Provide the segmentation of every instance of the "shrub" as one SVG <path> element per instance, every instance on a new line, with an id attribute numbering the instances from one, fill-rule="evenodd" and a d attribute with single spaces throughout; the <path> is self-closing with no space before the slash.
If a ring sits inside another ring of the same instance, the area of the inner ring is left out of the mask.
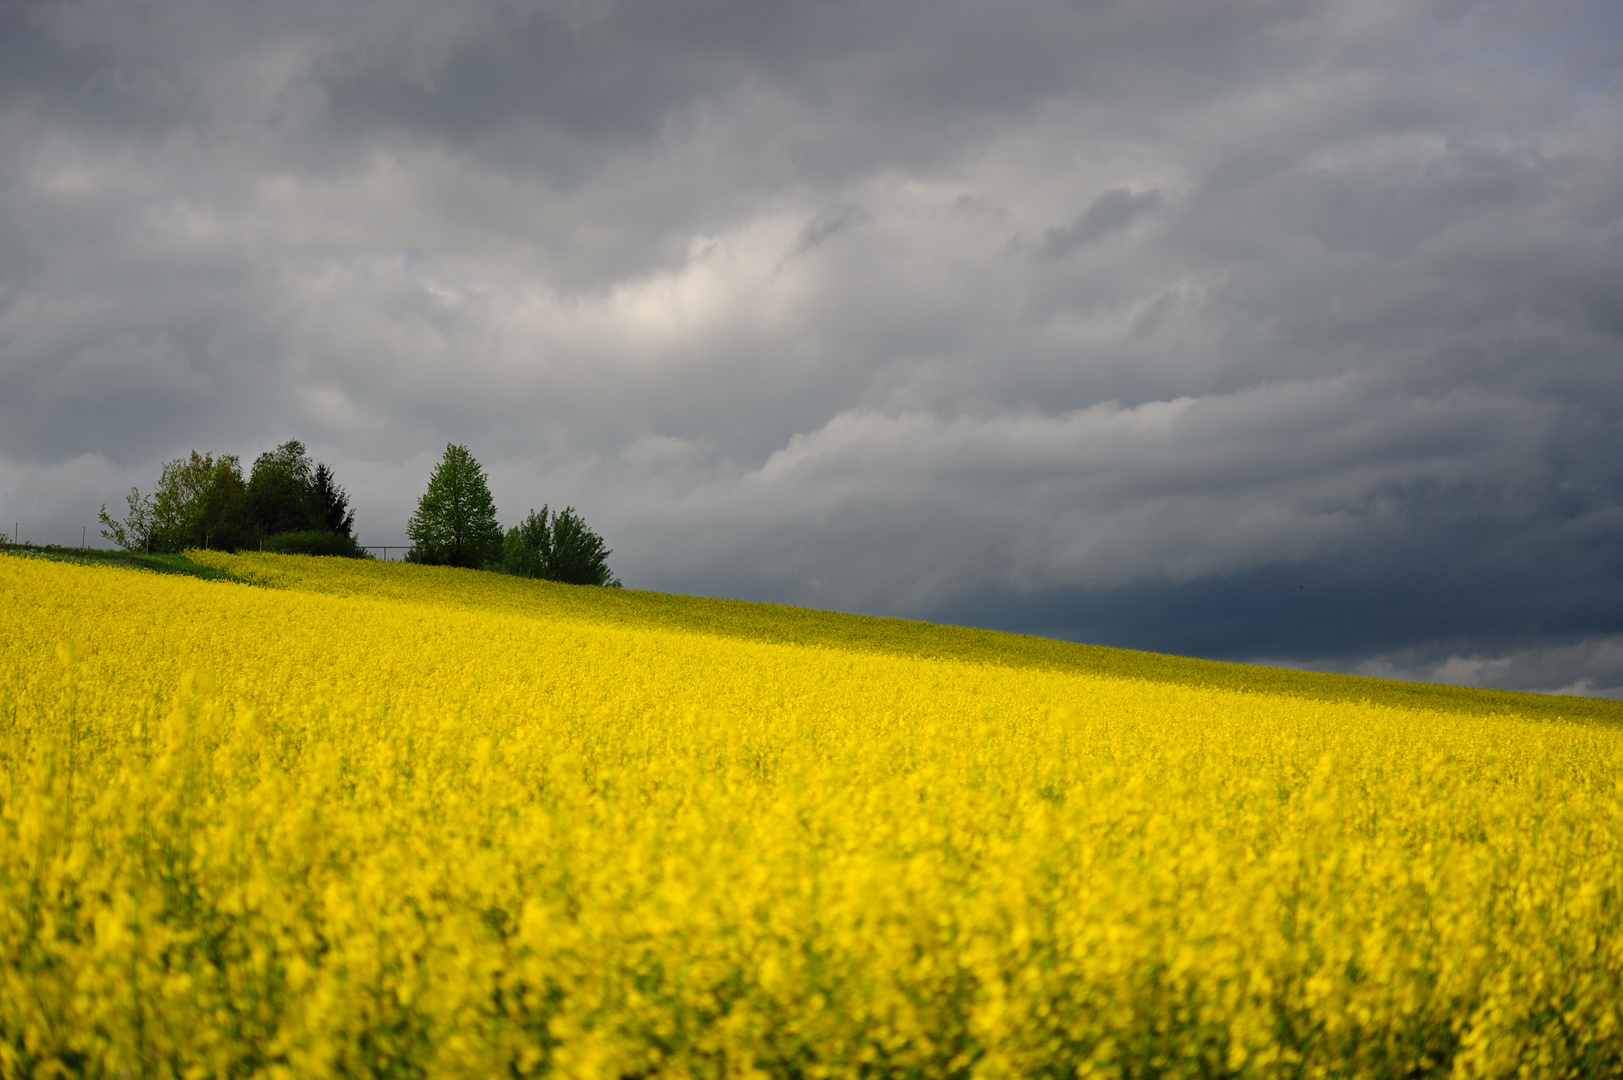
<path id="1" fill-rule="evenodd" d="M 352 537 L 320 530 L 306 530 L 279 533 L 264 538 L 261 550 L 274 553 L 367 558 L 367 554 Z"/>

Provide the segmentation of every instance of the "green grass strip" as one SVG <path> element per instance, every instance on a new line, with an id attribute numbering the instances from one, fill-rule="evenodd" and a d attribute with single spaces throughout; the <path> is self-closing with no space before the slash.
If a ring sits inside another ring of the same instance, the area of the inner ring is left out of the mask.
<path id="1" fill-rule="evenodd" d="M 0 554 L 93 566 L 106 566 L 207 579 L 247 583 L 244 579 L 222 569 L 199 564 L 180 554 L 149 554 L 138 552 L 73 547 L 0 544 Z"/>

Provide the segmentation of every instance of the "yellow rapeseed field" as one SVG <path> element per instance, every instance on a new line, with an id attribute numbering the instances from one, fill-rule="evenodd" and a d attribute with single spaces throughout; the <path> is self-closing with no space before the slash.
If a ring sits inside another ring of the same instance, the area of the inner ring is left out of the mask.
<path id="1" fill-rule="evenodd" d="M 803 641 L 792 610 L 758 609 L 754 634 L 704 631 L 711 607 L 459 571 L 302 558 L 195 554 L 252 586 L 0 557 L 5 649 L 0 671 L 0 1075 L 20 1076 L 1116 1077 L 1618 1076 L 1623 1067 L 1623 728 L 1604 722 L 1416 709 L 1067 670 L 980 646 L 932 658 L 849 633 L 837 647 Z"/>

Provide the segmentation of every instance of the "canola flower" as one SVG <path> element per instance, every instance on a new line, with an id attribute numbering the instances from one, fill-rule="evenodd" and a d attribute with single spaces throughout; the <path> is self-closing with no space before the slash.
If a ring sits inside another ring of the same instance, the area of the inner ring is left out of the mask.
<path id="1" fill-rule="evenodd" d="M 981 662 L 718 636 L 525 601 L 560 587 L 468 572 L 270 556 L 202 556 L 261 587 L 0 558 L 6 649 L 0 668 L 0 1075 L 17 1076 L 1057 1077 L 1062 1076 L 1614 1076 L 1623 1073 L 1623 731 L 1612 725 L 1394 708 Z"/>

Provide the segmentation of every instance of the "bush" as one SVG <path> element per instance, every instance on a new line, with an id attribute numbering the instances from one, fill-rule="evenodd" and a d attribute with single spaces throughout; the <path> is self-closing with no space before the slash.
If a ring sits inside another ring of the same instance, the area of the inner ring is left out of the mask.
<path id="1" fill-rule="evenodd" d="M 305 530 L 280 533 L 265 537 L 262 543 L 262 551 L 276 553 L 365 558 L 369 557 L 353 538 L 336 533 L 318 530 Z"/>

